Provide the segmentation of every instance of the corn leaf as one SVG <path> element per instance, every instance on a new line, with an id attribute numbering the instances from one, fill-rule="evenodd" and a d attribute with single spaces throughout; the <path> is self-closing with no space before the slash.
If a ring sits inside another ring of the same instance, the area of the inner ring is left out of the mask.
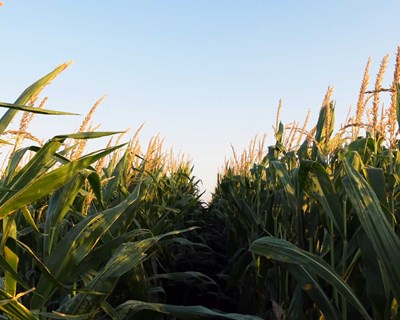
<path id="1" fill-rule="evenodd" d="M 164 279 L 178 281 L 184 281 L 189 280 L 196 279 L 205 284 L 210 284 L 214 285 L 218 287 L 218 285 L 213 279 L 206 275 L 200 272 L 191 271 L 188 271 L 184 272 L 177 272 L 162 274 L 157 274 L 153 277 L 149 277 L 149 280 L 158 279 Z"/>
<path id="2" fill-rule="evenodd" d="M 305 267 L 301 265 L 289 264 L 287 267 L 289 271 L 296 279 L 298 283 L 301 287 L 310 297 L 314 301 L 321 311 L 326 319 L 338 320 L 340 319 L 340 315 L 333 305 L 332 301 L 330 299 L 325 293 L 315 277 Z"/>
<path id="3" fill-rule="evenodd" d="M 329 216 L 337 230 L 338 230 L 343 237 L 344 233 L 344 220 L 342 207 L 338 196 L 334 189 L 333 185 L 324 167 L 320 164 L 314 161 L 302 161 L 300 165 L 304 167 L 307 167 L 307 171 L 315 174 L 312 175 L 312 179 L 316 185 L 316 192 L 315 194 L 322 205 L 325 213 Z"/>
<path id="4" fill-rule="evenodd" d="M 186 230 L 178 230 L 158 236 L 135 242 L 129 242 L 121 244 L 116 250 L 103 269 L 101 269 L 98 273 L 87 285 L 85 289 L 89 291 L 89 292 L 81 292 L 76 295 L 67 303 L 62 306 L 58 311 L 68 314 L 78 314 L 90 312 L 92 309 L 92 312 L 100 308 L 114 288 L 115 285 L 120 277 L 129 271 L 134 269 L 149 256 L 147 251 L 155 245 L 160 240 L 167 237 L 191 230 L 190 228 Z M 99 294 L 94 294 L 90 292 L 97 292 Z M 140 291 L 140 287 L 135 289 Z"/>
<path id="5" fill-rule="evenodd" d="M 29 148 L 24 148 L 16 153 L 11 160 L 7 169 L 4 181 L 3 186 L 18 191 L 27 185 L 38 176 L 44 174 L 55 162 L 52 158 L 53 154 L 58 150 L 61 145 L 59 141 L 50 140 L 43 146 L 23 168 L 18 171 L 16 169 L 25 153 L 31 149 Z M 4 203 L 5 200 L 11 196 L 11 194 L 4 194 L 1 199 L 0 203 Z"/>
<path id="6" fill-rule="evenodd" d="M 79 293 L 73 297 L 70 301 L 62 306 L 59 311 L 68 314 L 80 314 L 85 313 L 99 309 L 101 305 L 107 298 L 113 289 L 118 279 L 124 274 L 130 270 L 134 269 L 138 264 L 146 259 L 148 255 L 146 253 L 158 240 L 154 238 L 150 238 L 134 243 L 127 243 L 121 244 L 104 268 L 87 284 L 86 289 L 102 293 L 102 295 L 95 295 L 87 293 Z"/>
<path id="7" fill-rule="evenodd" d="M 62 187 L 56 190 L 52 195 L 50 199 L 46 215 L 45 226 L 44 231 L 47 235 L 44 240 L 44 252 L 46 257 L 50 255 L 53 249 L 55 243 L 54 241 L 58 238 L 59 226 L 60 222 L 69 211 L 76 197 L 85 181 L 86 175 L 90 174 L 90 170 L 82 171 L 78 174 L 70 181 Z"/>
<path id="8" fill-rule="evenodd" d="M 0 290 L 0 310 L 9 316 L 10 316 L 14 319 L 34 320 L 38 320 L 39 318 L 37 317 L 29 310 L 14 297 L 10 295 L 1 289 Z"/>
<path id="9" fill-rule="evenodd" d="M 32 107 L 25 105 L 20 105 L 1 102 L 0 103 L 0 107 L 17 110 L 20 111 L 30 112 L 39 114 L 48 115 L 77 115 L 79 114 L 73 113 L 51 110 L 40 108 Z"/>
<path id="10" fill-rule="evenodd" d="M 104 201 L 106 204 L 109 203 L 113 192 L 118 184 L 125 185 L 124 181 L 125 170 L 127 163 L 126 164 L 129 149 L 127 149 L 123 156 L 121 158 L 118 162 L 113 171 L 111 175 L 113 178 L 108 182 L 104 191 Z"/>
<path id="11" fill-rule="evenodd" d="M 4 257 L 7 262 L 16 273 L 18 269 L 19 258 L 17 248 L 14 243 L 7 242 L 4 247 Z M 17 239 L 17 226 L 15 220 L 15 214 L 8 217 L 3 220 L 3 233 L 2 242 L 6 242 L 9 237 L 13 239 Z M 9 295 L 15 296 L 17 287 L 17 281 L 13 275 L 5 271 L 5 290 Z"/>
<path id="12" fill-rule="evenodd" d="M 21 210 L 23 216 L 25 220 L 30 226 L 37 234 L 41 234 L 41 233 L 33 218 L 31 213 L 27 207 L 25 206 L 26 207 L 22 207 Z"/>
<path id="13" fill-rule="evenodd" d="M 378 198 L 381 204 L 384 208 L 388 209 L 388 204 L 386 192 L 386 188 L 382 186 L 386 186 L 386 183 L 383 170 L 380 168 L 370 167 L 368 166 L 364 168 L 364 173 L 367 180 L 373 190 Z"/>
<path id="14" fill-rule="evenodd" d="M 271 161 L 271 163 L 275 169 L 278 177 L 284 189 L 286 196 L 288 204 L 296 220 L 296 229 L 297 241 L 300 247 L 304 247 L 304 238 L 303 219 L 303 215 L 299 211 L 299 202 L 296 196 L 296 191 L 294 186 L 291 180 L 288 172 L 284 164 L 278 161 Z"/>
<path id="15" fill-rule="evenodd" d="M 1 254 L 0 257 L 0 266 L 3 271 L 8 273 L 11 277 L 13 277 L 16 282 L 20 284 L 23 288 L 27 290 L 30 289 L 30 285 L 21 277 L 7 261 Z"/>
<path id="16" fill-rule="evenodd" d="M 150 231 L 145 229 L 137 229 L 122 234 L 122 235 L 104 243 L 99 245 L 86 256 L 74 269 L 71 274 L 72 279 L 73 278 L 77 277 L 85 272 L 90 269 L 97 270 L 99 265 L 104 264 L 110 257 L 117 247 L 124 243 L 129 242 L 133 242 L 133 239 L 140 236 L 145 236 L 150 234 Z"/>
<path id="17" fill-rule="evenodd" d="M 383 268 L 389 280 L 388 283 L 397 301 L 400 301 L 400 271 L 398 267 L 400 264 L 400 241 L 390 224 L 380 206 L 380 202 L 375 193 L 370 186 L 360 174 L 352 168 L 347 160 L 343 159 L 346 175 L 343 179 L 343 184 L 347 193 L 367 236 L 370 241 Z"/>
<path id="18" fill-rule="evenodd" d="M 128 313 L 133 312 L 135 313 L 140 311 L 145 310 L 153 311 L 160 314 L 164 314 L 171 315 L 177 318 L 182 320 L 205 319 L 222 319 L 245 320 L 260 320 L 262 319 L 256 316 L 238 314 L 230 313 L 223 313 L 219 311 L 213 310 L 200 306 L 180 306 L 156 303 L 151 303 L 133 300 L 129 300 L 117 307 L 116 309 L 123 319 Z"/>
<path id="19" fill-rule="evenodd" d="M 140 201 L 141 193 L 141 184 L 138 184 L 134 191 L 122 202 L 116 206 L 94 215 L 89 216 L 73 227 L 67 234 L 62 241 L 57 244 L 49 258 L 44 262 L 52 274 L 54 274 L 56 279 L 62 283 L 69 278 L 75 267 L 91 252 L 98 241 L 102 237 L 129 206 Z M 54 291 L 55 287 L 53 283 L 48 281 L 47 277 L 40 277 L 37 287 L 37 294 L 32 298 L 31 307 L 34 309 L 41 309 L 50 297 Z"/>
<path id="20" fill-rule="evenodd" d="M 10 214 L 17 209 L 22 207 L 46 195 L 60 187 L 66 183 L 81 170 L 87 167 L 92 163 L 119 148 L 121 146 L 118 146 L 107 149 L 98 151 L 71 162 L 39 177 L 24 187 L 15 194 L 13 195 L 0 206 L 0 219 Z"/>
<path id="21" fill-rule="evenodd" d="M 385 285 L 383 280 L 381 267 L 379 266 L 379 262 L 376 258 L 376 254 L 373 248 L 371 243 L 366 235 L 364 230 L 362 229 L 357 236 L 361 253 L 362 266 L 365 279 L 366 283 L 365 290 L 373 309 L 374 319 L 386 319 L 385 314 L 385 310 L 387 306 L 389 296 L 385 289 Z"/>
<path id="22" fill-rule="evenodd" d="M 26 89 L 15 102 L 15 105 L 26 105 L 33 96 L 38 95 L 43 88 L 63 71 L 68 67 L 69 63 L 64 63 L 45 76 L 40 79 Z M 4 133 L 5 130 L 16 114 L 19 111 L 14 109 L 9 109 L 3 116 L 0 120 L 0 135 Z"/>
<path id="23" fill-rule="evenodd" d="M 353 291 L 325 261 L 319 257 L 301 249 L 289 242 L 285 240 L 272 237 L 263 237 L 253 242 L 250 248 L 250 252 L 282 262 L 294 264 L 302 266 L 310 272 L 314 273 L 328 282 L 337 289 L 339 293 L 351 303 L 355 309 L 359 311 L 362 316 L 366 319 L 372 319 Z"/>
<path id="24" fill-rule="evenodd" d="M 45 317 L 44 319 L 52 319 L 63 320 L 67 319 L 76 320 L 87 320 L 91 318 L 91 315 L 89 314 L 73 315 L 69 315 L 53 311 L 52 313 L 48 312 L 39 312 L 40 316 Z"/>

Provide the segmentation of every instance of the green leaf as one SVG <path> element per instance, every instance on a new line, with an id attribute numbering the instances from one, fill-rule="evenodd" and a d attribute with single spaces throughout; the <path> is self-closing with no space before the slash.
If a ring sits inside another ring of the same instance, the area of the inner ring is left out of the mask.
<path id="1" fill-rule="evenodd" d="M 59 224 L 68 212 L 70 209 L 76 197 L 84 183 L 86 176 L 91 172 L 88 170 L 83 170 L 74 177 L 66 184 L 54 192 L 50 198 L 46 214 L 45 227 L 44 231 L 47 235 L 44 240 L 44 253 L 46 257 L 50 255 L 53 249 L 56 238 L 58 240 Z"/>
<path id="2" fill-rule="evenodd" d="M 276 141 L 278 142 L 276 143 L 281 143 L 282 141 L 284 130 L 284 126 L 281 121 L 278 126 L 278 128 L 276 128 L 275 137 Z"/>
<path id="3" fill-rule="evenodd" d="M 50 140 L 43 147 L 39 149 L 26 165 L 17 172 L 18 165 L 25 155 L 27 151 L 31 151 L 31 148 L 25 148 L 18 151 L 15 154 L 11 159 L 7 167 L 6 174 L 3 184 L 3 186 L 13 189 L 14 193 L 24 187 L 38 176 L 44 174 L 55 162 L 53 158 L 53 155 L 61 145 L 62 142 Z M 2 195 L 0 203 L 4 203 L 5 200 L 11 196 L 11 193 Z"/>
<path id="4" fill-rule="evenodd" d="M 21 211 L 25 220 L 26 220 L 32 229 L 35 230 L 36 233 L 41 234 L 41 233 L 33 218 L 31 213 L 27 207 L 26 206 L 21 208 Z"/>
<path id="5" fill-rule="evenodd" d="M 145 310 L 153 311 L 157 313 L 171 315 L 179 319 L 183 320 L 206 319 L 216 319 L 214 318 L 222 319 L 245 320 L 263 320 L 256 316 L 250 315 L 246 315 L 231 313 L 224 313 L 220 311 L 214 310 L 209 309 L 202 306 L 180 306 L 164 304 L 155 303 L 151 303 L 133 300 L 129 300 L 117 307 L 116 310 L 118 311 L 122 318 L 124 318 L 131 312 L 135 313 L 140 311 Z"/>
<path id="6" fill-rule="evenodd" d="M 28 105 L 20 105 L 1 102 L 0 103 L 0 107 L 22 111 L 25 111 L 39 114 L 48 115 L 78 115 L 80 114 L 66 112 L 50 110 L 41 108 L 26 106 Z"/>
<path id="7" fill-rule="evenodd" d="M 319 201 L 322 205 L 325 212 L 333 222 L 336 228 L 343 237 L 344 233 L 344 220 L 342 207 L 338 196 L 334 189 L 333 185 L 324 167 L 320 164 L 314 161 L 302 161 L 300 166 L 308 167 L 310 172 L 314 173 L 312 178 L 316 185 L 316 195 Z"/>
<path id="8" fill-rule="evenodd" d="M 271 161 L 272 166 L 275 168 L 276 172 L 285 192 L 288 204 L 296 220 L 296 231 L 297 241 L 300 247 L 304 247 L 304 236 L 303 219 L 303 215 L 300 213 L 298 199 L 296 196 L 296 192 L 287 170 L 284 164 L 278 161 Z"/>
<path id="9" fill-rule="evenodd" d="M 73 315 L 69 315 L 53 311 L 52 313 L 48 312 L 40 312 L 39 314 L 47 319 L 52 319 L 63 320 L 67 319 L 76 320 L 86 320 L 90 319 L 90 314 Z"/>
<path id="10" fill-rule="evenodd" d="M 30 310 L 27 309 L 24 305 L 19 302 L 17 298 L 22 296 L 27 293 L 23 293 L 19 294 L 15 297 L 10 295 L 1 289 L 0 290 L 0 309 L 3 313 L 7 315 L 12 319 L 36 320 L 40 319 L 32 314 Z M 29 293 L 30 291 L 26 292 Z"/>
<path id="11" fill-rule="evenodd" d="M 2 255 L 0 255 L 0 266 L 3 271 L 8 273 L 11 276 L 23 287 L 27 290 L 31 288 L 29 284 L 23 279 L 21 277 L 5 259 L 4 259 Z"/>
<path id="12" fill-rule="evenodd" d="M 104 191 L 104 200 L 105 204 L 108 204 L 116 187 L 118 184 L 125 185 L 124 181 L 125 177 L 125 169 L 127 165 L 126 161 L 127 161 L 128 152 L 129 150 L 127 149 L 123 156 L 118 162 L 113 171 L 111 175 L 113 178 L 108 182 Z"/>
<path id="13" fill-rule="evenodd" d="M 111 318 L 109 319 L 118 320 L 125 320 L 123 319 L 122 319 L 114 308 L 106 301 L 104 301 L 101 305 L 101 307 L 106 314 Z"/>
<path id="14" fill-rule="evenodd" d="M 364 170 L 365 176 L 368 182 L 374 191 L 381 203 L 385 208 L 388 208 L 388 205 L 386 193 L 386 183 L 383 170 L 380 168 L 370 167 L 368 166 L 364 168 Z"/>
<path id="15" fill-rule="evenodd" d="M 366 283 L 365 290 L 370 302 L 373 309 L 374 319 L 376 320 L 381 319 L 385 319 L 385 310 L 387 306 L 388 300 L 389 295 L 385 291 L 385 287 L 382 276 L 381 268 L 377 259 L 376 258 L 376 254 L 373 248 L 371 243 L 367 237 L 364 230 L 362 229 L 357 236 L 361 254 L 363 275 Z"/>
<path id="16" fill-rule="evenodd" d="M 99 309 L 113 289 L 120 277 L 129 271 L 133 270 L 148 257 L 147 251 L 154 246 L 157 242 L 163 238 L 178 234 L 192 229 L 188 229 L 186 230 L 179 230 L 164 234 L 160 236 L 150 238 L 135 242 L 129 242 L 121 244 L 117 249 L 104 268 L 100 270 L 96 276 L 87 284 L 85 290 L 88 290 L 89 292 L 80 292 L 64 305 L 60 307 L 59 311 L 64 313 L 71 314 L 94 312 Z M 91 292 L 96 292 L 101 294 L 92 294 Z M 138 287 L 136 290 L 140 290 Z"/>
<path id="17" fill-rule="evenodd" d="M 102 295 L 95 295 L 87 293 L 79 293 L 72 298 L 69 302 L 61 306 L 61 307 L 58 311 L 68 314 L 79 314 L 93 312 L 97 309 L 99 309 L 101 305 L 109 296 L 120 276 L 133 269 L 141 262 L 146 259 L 148 255 L 146 253 L 158 240 L 154 238 L 150 238 L 138 242 L 121 244 L 114 254 L 103 269 L 87 284 L 86 289 L 91 291 L 95 291 L 104 294 Z"/>
<path id="18" fill-rule="evenodd" d="M 140 202 L 141 194 L 141 183 L 139 183 L 133 192 L 122 202 L 116 206 L 94 215 L 89 216 L 73 227 L 67 234 L 62 241 L 58 243 L 50 256 L 45 262 L 47 267 L 57 280 L 63 283 L 69 279 L 69 275 L 73 272 L 75 267 L 91 252 L 96 244 L 122 214 L 125 210 L 133 204 L 137 206 Z M 54 284 L 45 277 L 40 277 L 37 287 L 37 295 L 33 296 L 31 304 L 32 309 L 41 309 L 54 292 L 55 288 Z"/>
<path id="19" fill-rule="evenodd" d="M 343 297 L 352 304 L 354 308 L 360 312 L 364 319 L 372 319 L 350 287 L 340 277 L 324 260 L 319 257 L 297 247 L 288 241 L 272 237 L 263 237 L 253 242 L 250 248 L 250 251 L 256 254 L 282 262 L 294 264 L 302 266 L 307 270 L 319 276 L 334 286 Z"/>
<path id="20" fill-rule="evenodd" d="M 319 117 L 317 122 L 315 134 L 315 138 L 316 142 L 321 143 L 325 141 L 325 135 L 326 131 L 325 126 L 326 110 L 325 106 L 320 109 Z M 318 156 L 318 148 L 315 142 L 312 148 L 312 160 L 317 160 Z"/>
<path id="21" fill-rule="evenodd" d="M 86 257 L 75 267 L 70 276 L 74 278 L 92 269 L 97 270 L 99 265 L 104 264 L 110 257 L 117 247 L 124 243 L 129 242 L 133 242 L 133 239 L 142 236 L 149 236 L 150 231 L 145 229 L 137 229 L 127 232 L 123 233 L 122 235 L 113 239 L 102 244 L 97 246 L 94 250 L 90 251 Z"/>
<path id="22" fill-rule="evenodd" d="M 397 301 L 400 301 L 400 270 L 398 266 L 400 265 L 400 240 L 394 231 L 381 208 L 380 203 L 375 193 L 370 186 L 361 175 L 352 168 L 346 159 L 343 160 L 346 175 L 343 179 L 343 184 L 347 194 L 368 237 L 385 272 L 389 280 L 388 283 Z"/>
<path id="23" fill-rule="evenodd" d="M 184 272 L 176 272 L 161 274 L 156 274 L 155 276 L 149 277 L 149 280 L 158 279 L 164 279 L 178 281 L 185 281 L 190 279 L 196 279 L 203 283 L 208 283 L 213 285 L 218 286 L 218 285 L 213 279 L 206 275 L 200 272 L 191 271 L 188 271 Z"/>
<path id="24" fill-rule="evenodd" d="M 40 176 L 13 195 L 0 206 L 0 219 L 10 214 L 14 211 L 34 201 L 39 199 L 60 187 L 70 180 L 81 170 L 87 167 L 92 163 L 121 147 L 121 145 L 104 150 L 100 150 L 78 159 L 62 166 L 50 172 Z"/>
<path id="25" fill-rule="evenodd" d="M 298 205 L 294 187 L 291 181 L 290 177 L 284 164 L 278 161 L 271 161 L 271 163 L 275 169 L 277 173 L 279 180 L 280 180 L 285 192 L 289 205 L 295 214 L 298 210 Z"/>
<path id="26" fill-rule="evenodd" d="M 43 263 L 40 259 L 32 250 L 29 246 L 20 241 L 16 239 L 10 239 L 7 241 L 15 241 L 19 247 L 28 253 L 33 259 L 40 270 L 42 276 L 47 278 L 55 286 L 66 288 L 68 288 L 65 286 L 57 280 L 48 268 Z"/>
<path id="27" fill-rule="evenodd" d="M 97 199 L 100 205 L 101 209 L 105 209 L 104 202 L 103 204 L 103 199 L 101 187 L 101 178 L 99 174 L 95 171 L 92 171 L 87 177 L 87 181 L 88 181 L 91 187 L 93 192 Z"/>
<path id="28" fill-rule="evenodd" d="M 59 135 L 58 135 L 51 139 L 55 141 L 64 142 L 66 138 L 67 139 L 94 139 L 108 136 L 122 133 L 124 132 L 118 131 L 91 131 L 87 132 L 82 132 L 69 134 Z"/>
<path id="29" fill-rule="evenodd" d="M 26 105 L 32 97 L 39 94 L 43 88 L 59 75 L 63 71 L 68 67 L 70 63 L 64 63 L 45 76 L 40 79 L 26 89 L 15 102 L 15 105 Z M 14 109 L 9 109 L 3 116 L 0 120 L 0 135 L 4 133 L 5 130 L 14 117 L 18 111 Z"/>
<path id="30" fill-rule="evenodd" d="M 13 243 L 7 242 L 4 247 L 4 257 L 13 270 L 17 273 L 18 267 L 19 259 L 17 247 Z M 3 220 L 3 233 L 2 242 L 6 242 L 8 238 L 17 239 L 17 226 L 15 220 L 15 214 L 9 217 L 8 217 Z M 5 271 L 5 290 L 9 295 L 15 296 L 17 287 L 17 281 L 13 275 Z"/>
<path id="31" fill-rule="evenodd" d="M 340 316 L 338 312 L 333 305 L 331 300 L 327 296 L 318 282 L 315 278 L 305 267 L 301 265 L 289 264 L 287 267 L 289 272 L 295 277 L 298 283 L 302 288 L 310 297 L 316 304 L 320 310 L 323 314 L 325 319 L 339 320 Z"/>
<path id="32" fill-rule="evenodd" d="M 64 164 L 71 162 L 60 154 L 55 153 L 67 138 L 82 139 L 92 139 L 112 135 L 117 132 L 82 132 L 82 133 L 62 135 L 55 136 L 46 143 L 42 148 L 32 147 L 25 148 L 17 151 L 10 161 L 6 171 L 3 187 L 7 187 L 17 191 L 24 187 L 39 176 L 43 175 L 47 171 L 58 161 Z M 36 152 L 33 158 L 20 170 L 15 174 L 18 165 L 27 151 L 34 151 Z M 1 198 L 1 203 L 10 197 L 10 192 Z M 96 190 L 96 196 L 99 196 L 97 188 Z M 94 182 L 92 177 L 90 181 Z"/>
<path id="33" fill-rule="evenodd" d="M 364 159 L 366 154 L 368 139 L 371 139 L 369 138 L 360 138 L 356 140 L 351 142 L 348 146 L 348 151 L 355 151 L 360 155 L 362 159 Z"/>

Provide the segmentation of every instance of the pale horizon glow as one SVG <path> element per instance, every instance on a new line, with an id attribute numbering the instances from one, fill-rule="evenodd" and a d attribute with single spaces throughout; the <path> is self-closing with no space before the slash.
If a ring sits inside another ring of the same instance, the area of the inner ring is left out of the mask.
<path id="1" fill-rule="evenodd" d="M 13 102 L 26 87 L 61 63 L 71 60 L 75 63 L 50 85 L 41 96 L 49 96 L 46 108 L 83 114 L 79 117 L 35 117 L 31 129 L 34 134 L 46 139 L 58 134 L 73 132 L 96 101 L 106 93 L 106 99 L 99 107 L 93 119 L 95 124 L 101 124 L 101 131 L 123 131 L 131 127 L 131 137 L 141 124 L 146 123 L 139 137 L 145 149 L 149 138 L 158 134 L 165 138 L 164 147 L 184 152 L 193 162 L 195 176 L 203 181 L 202 187 L 207 190 L 206 199 L 215 186 L 218 171 L 232 154 L 231 145 L 240 153 L 255 135 L 267 132 L 267 146 L 274 143 L 272 128 L 279 99 L 283 101 L 281 117 L 285 124 L 294 121 L 303 122 L 310 108 L 312 124 L 316 117 L 328 86 L 334 86 L 337 124 L 344 120 L 350 106 L 355 106 L 363 73 L 368 57 L 372 58 L 371 75 L 376 74 L 384 54 L 390 53 L 389 67 L 384 80 L 384 86 L 390 85 L 396 50 L 400 42 L 399 1 L 312 1 L 220 0 L 121 1 L 112 2 L 92 1 L 36 1 L 8 0 L 0 8 L 0 33 L 2 44 L 0 101 Z"/>

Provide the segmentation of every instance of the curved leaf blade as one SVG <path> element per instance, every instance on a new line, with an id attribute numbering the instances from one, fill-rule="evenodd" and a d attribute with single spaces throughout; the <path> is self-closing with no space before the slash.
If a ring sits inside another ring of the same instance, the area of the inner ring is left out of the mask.
<path id="1" fill-rule="evenodd" d="M 91 252 L 96 244 L 99 240 L 130 205 L 139 203 L 142 194 L 141 183 L 139 183 L 133 192 L 125 200 L 115 207 L 106 210 L 95 215 L 89 216 L 73 227 L 64 238 L 62 242 L 59 242 L 46 262 L 46 266 L 54 275 L 57 281 L 63 282 L 73 272 L 75 267 Z M 33 296 L 31 303 L 32 309 L 41 309 L 55 290 L 55 285 L 45 277 L 41 277 L 37 285 L 37 295 Z"/>
<path id="2" fill-rule="evenodd" d="M 250 251 L 256 254 L 282 262 L 294 264 L 302 266 L 308 270 L 324 279 L 336 288 L 353 306 L 357 310 L 363 315 L 364 319 L 368 319 L 372 320 L 368 313 L 349 285 L 343 281 L 340 277 L 323 259 L 297 247 L 288 241 L 272 237 L 263 237 L 253 242 L 250 248 Z"/>
<path id="3" fill-rule="evenodd" d="M 40 108 L 27 106 L 28 105 L 20 105 L 8 103 L 0 102 L 0 107 L 16 110 L 40 114 L 45 115 L 79 115 L 79 114 L 67 112 L 58 111 Z"/>
<path id="4" fill-rule="evenodd" d="M 389 280 L 388 283 L 397 301 L 400 301 L 400 271 L 398 267 L 400 264 L 400 240 L 394 231 L 380 206 L 380 202 L 375 193 L 370 186 L 360 174 L 352 168 L 347 160 L 343 159 L 344 168 L 347 176 L 343 180 L 343 184 L 352 204 L 365 231 Z"/>
<path id="5" fill-rule="evenodd" d="M 81 170 L 88 167 L 92 163 L 119 148 L 121 146 L 117 146 L 108 149 L 102 150 L 96 152 L 64 165 L 50 172 L 39 177 L 13 195 L 0 206 L 0 219 L 10 214 L 14 211 L 46 195 L 60 187 L 69 181 Z"/>
<path id="6" fill-rule="evenodd" d="M 138 312 L 142 310 L 148 310 L 163 314 L 172 315 L 179 319 L 183 320 L 202 319 L 213 319 L 217 318 L 222 319 L 245 320 L 263 320 L 256 316 L 250 315 L 246 315 L 230 313 L 223 313 L 219 311 L 209 309 L 202 306 L 180 306 L 156 303 L 151 303 L 134 300 L 129 300 L 117 307 L 116 309 L 123 318 L 129 312 Z"/>
<path id="7" fill-rule="evenodd" d="M 70 62 L 59 65 L 56 69 L 51 72 L 34 83 L 25 90 L 15 102 L 16 105 L 23 105 L 27 104 L 32 97 L 39 94 L 44 88 L 48 84 L 54 79 L 72 63 Z M 3 134 L 5 130 L 19 110 L 9 109 L 2 117 L 0 120 L 0 134 Z"/>

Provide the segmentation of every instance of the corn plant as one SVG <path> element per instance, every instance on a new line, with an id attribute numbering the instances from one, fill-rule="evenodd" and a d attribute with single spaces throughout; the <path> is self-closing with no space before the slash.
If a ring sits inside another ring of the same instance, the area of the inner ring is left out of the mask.
<path id="1" fill-rule="evenodd" d="M 237 305 L 237 311 L 260 315 L 265 318 L 313 319 L 322 315 L 327 319 L 347 319 L 351 317 L 370 319 L 386 319 L 398 317 L 397 272 L 394 267 L 397 260 L 398 227 L 399 165 L 397 137 L 399 113 L 400 48 L 391 89 L 383 89 L 381 85 L 388 58 L 383 59 L 374 90 L 367 91 L 369 61 L 364 75 L 355 117 L 348 120 L 338 133 L 334 134 L 335 105 L 331 99 L 332 91 L 330 87 L 323 101 L 316 126 L 308 132 L 296 123 L 286 127 L 277 120 L 275 135 L 276 143 L 268 148 L 263 157 L 250 155 L 261 151 L 254 150 L 254 142 L 239 162 L 236 154 L 221 177 L 210 206 L 211 213 L 225 222 L 226 250 L 226 266 L 221 272 L 226 280 L 225 292 L 238 292 L 230 298 L 245 302 Z M 391 92 L 391 107 L 379 115 L 379 94 L 383 91 Z M 366 107 L 371 96 L 373 100 L 371 108 Z M 368 122 L 362 122 L 365 114 Z M 289 138 L 285 135 L 289 129 Z"/>
<path id="2" fill-rule="evenodd" d="M 69 65 L 63 64 L 25 90 L 15 103 L 0 103 L 0 107 L 9 108 L 0 120 L 0 135 L 4 132 L 19 110 L 24 112 L 12 153 L 1 178 L 0 199 L 0 218 L 2 229 L 0 264 L 1 268 L 0 295 L 0 317 L 12 319 L 58 319 L 63 318 L 86 319 L 155 319 L 159 318 L 184 319 L 193 318 L 258 319 L 257 317 L 222 312 L 199 306 L 171 305 L 172 296 L 178 292 L 168 289 L 168 283 L 191 283 L 202 292 L 208 285 L 216 292 L 219 286 L 209 277 L 199 272 L 176 267 L 182 262 L 182 251 L 195 256 L 197 247 L 209 251 L 206 245 L 193 242 L 199 240 L 198 225 L 204 212 L 198 189 L 198 183 L 192 175 L 189 162 L 168 162 L 157 138 L 152 141 L 146 154 L 142 155 L 135 136 L 129 144 L 117 144 L 84 155 L 86 140 L 117 134 L 119 132 L 98 132 L 86 129 L 91 116 L 101 99 L 91 110 L 77 133 L 57 135 L 40 146 L 19 147 L 30 120 L 29 113 L 49 115 L 71 115 L 70 113 L 55 111 L 33 106 L 43 88 Z"/>

